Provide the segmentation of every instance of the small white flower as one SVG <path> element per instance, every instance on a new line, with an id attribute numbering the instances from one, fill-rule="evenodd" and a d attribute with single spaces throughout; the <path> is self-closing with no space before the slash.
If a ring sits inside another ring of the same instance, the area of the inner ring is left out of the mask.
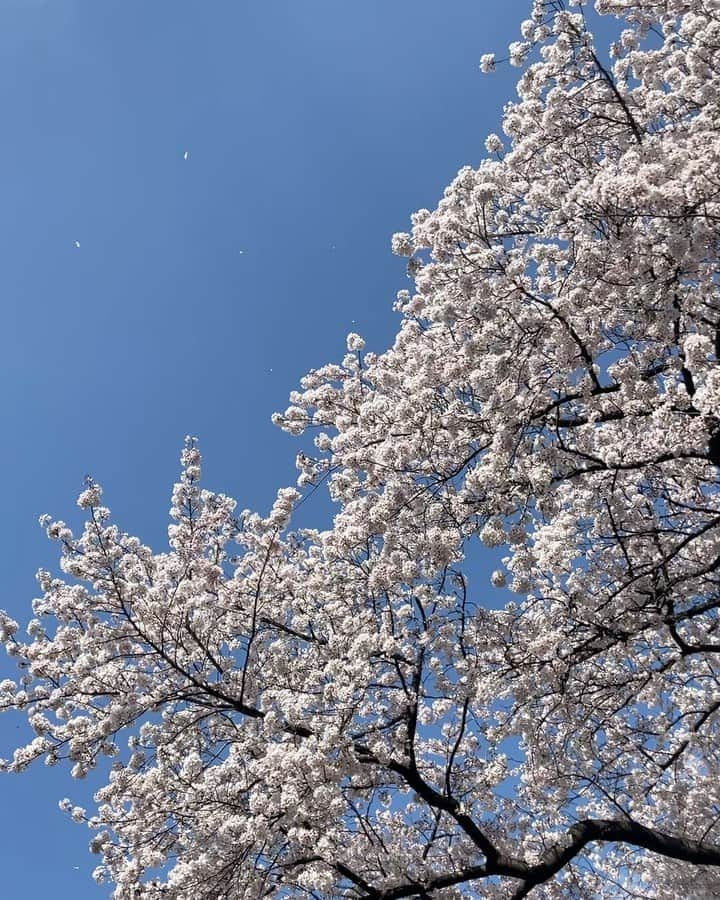
<path id="1" fill-rule="evenodd" d="M 392 235 L 392 251 L 395 255 L 408 257 L 412 255 L 413 251 L 413 242 L 410 234 L 403 232 L 398 232 Z"/>
<path id="2" fill-rule="evenodd" d="M 507 578 L 505 573 L 501 570 L 494 570 L 491 575 L 491 583 L 494 587 L 499 588 L 504 588 L 507 584 Z"/>
<path id="3" fill-rule="evenodd" d="M 499 153 L 503 151 L 504 147 L 502 139 L 495 133 L 490 133 L 485 140 L 485 147 L 488 153 Z"/>
<path id="4" fill-rule="evenodd" d="M 100 486 L 96 484 L 91 484 L 87 489 L 80 494 L 77 501 L 77 505 L 82 508 L 89 508 L 98 506 L 102 496 L 102 490 Z"/>
<path id="5" fill-rule="evenodd" d="M 489 73 L 495 71 L 496 65 L 496 58 L 494 53 L 487 53 L 482 56 L 480 60 L 480 68 L 483 73 Z"/>
<path id="6" fill-rule="evenodd" d="M 509 46 L 509 56 L 510 64 L 515 67 L 519 67 L 523 65 L 531 48 L 531 44 L 527 42 L 512 42 Z"/>
<path id="7" fill-rule="evenodd" d="M 359 334 L 352 332 L 348 334 L 346 341 L 348 351 L 353 352 L 358 352 L 363 350 L 365 346 L 365 341 Z"/>

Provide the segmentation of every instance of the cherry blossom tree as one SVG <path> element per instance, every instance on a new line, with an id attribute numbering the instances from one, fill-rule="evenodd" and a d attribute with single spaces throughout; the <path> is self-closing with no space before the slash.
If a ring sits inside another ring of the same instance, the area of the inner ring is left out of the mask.
<path id="1" fill-rule="evenodd" d="M 707 897 L 720 895 L 720 291 L 720 0 L 596 0 L 595 12 L 619 19 L 618 42 L 600 49 L 590 33 L 584 4 L 536 1 L 508 60 L 522 68 L 517 94 L 478 169 L 462 169 L 434 211 L 416 212 L 411 233 L 394 235 L 394 249 L 408 258 L 414 289 L 397 295 L 402 322 L 393 347 L 376 356 L 352 333 L 344 360 L 310 373 L 277 423 L 294 434 L 313 430 L 316 455 L 298 455 L 299 489 L 282 488 L 268 517 L 235 510 L 234 500 L 201 488 L 199 447 L 188 438 L 172 501 L 169 551 L 157 554 L 113 524 L 93 481 L 78 499 L 88 518 L 80 536 L 62 521 L 43 521 L 61 551 L 62 579 L 43 571 L 26 640 L 10 617 L 0 619 L 0 635 L 23 675 L 0 684 L 3 708 L 24 711 L 37 736 L 3 767 L 20 772 L 36 760 L 70 761 L 78 778 L 110 756 L 109 776 L 90 812 L 63 801 L 73 818 L 90 824 L 99 880 L 113 881 L 115 900 L 237 900 L 269 896 L 331 898 Z M 305 490 L 326 483 L 339 510 L 329 530 L 290 529 L 292 509 Z M 505 555 L 486 585 L 468 583 L 467 561 L 481 542 Z M 507 585 L 518 597 L 499 610 L 490 592 Z"/>

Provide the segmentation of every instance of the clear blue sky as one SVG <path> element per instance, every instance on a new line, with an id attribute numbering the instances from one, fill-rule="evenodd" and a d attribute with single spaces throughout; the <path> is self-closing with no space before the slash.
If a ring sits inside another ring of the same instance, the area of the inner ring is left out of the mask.
<path id="1" fill-rule="evenodd" d="M 433 206 L 460 165 L 479 162 L 486 133 L 499 129 L 500 108 L 513 94 L 516 69 L 481 77 L 477 67 L 482 52 L 503 51 L 529 9 L 526 0 L 133 0 L 0 0 L 0 173 L 0 275 L 4 344 L 0 362 L 4 425 L 0 461 L 6 480 L 2 537 L 2 606 L 19 620 L 28 620 L 37 567 L 54 567 L 56 550 L 36 523 L 43 511 L 77 522 L 74 500 L 88 472 L 103 484 L 116 521 L 160 550 L 165 544 L 169 495 L 184 434 L 200 436 L 208 487 L 233 494 L 242 506 L 267 510 L 277 487 L 294 482 L 296 443 L 269 423 L 307 369 L 342 357 L 347 331 L 363 333 L 371 349 L 384 350 L 396 330 L 393 296 L 407 284 L 404 263 L 389 254 L 390 234 L 407 228 L 414 209 Z M 86 850 L 90 834 L 57 811 L 60 797 L 86 802 L 88 789 L 59 770 L 40 769 L 0 779 L 0 857 L 3 899 L 89 900 L 109 896 L 88 877 L 96 862 Z M 14 720 L 0 719 L 0 756 L 20 733 Z"/>

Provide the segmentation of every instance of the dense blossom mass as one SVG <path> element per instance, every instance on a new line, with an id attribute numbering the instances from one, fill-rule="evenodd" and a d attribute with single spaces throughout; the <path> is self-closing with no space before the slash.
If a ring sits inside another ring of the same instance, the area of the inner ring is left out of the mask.
<path id="1" fill-rule="evenodd" d="M 233 500 L 200 488 L 200 451 L 189 438 L 172 504 L 169 551 L 157 554 L 113 524 L 92 481 L 78 500 L 88 517 L 82 535 L 49 518 L 44 526 L 62 548 L 62 579 L 44 571 L 26 639 L 7 615 L 0 619 L 1 639 L 22 668 L 21 680 L 0 683 L 1 706 L 25 711 L 37 736 L 4 766 L 19 772 L 35 760 L 70 761 L 78 778 L 110 756 L 110 774 L 91 812 L 65 803 L 73 818 L 90 823 L 99 881 L 112 881 L 116 900 L 251 900 L 262 897 L 365 898 L 701 898 L 720 895 L 720 311 L 720 0 L 597 0 L 594 8 L 536 0 L 508 59 L 522 68 L 517 94 L 479 167 L 461 169 L 435 210 L 416 212 L 411 233 L 394 235 L 394 250 L 408 257 L 414 288 L 397 296 L 402 322 L 393 347 L 376 356 L 352 333 L 344 360 L 310 373 L 277 423 L 295 435 L 314 428 L 316 455 L 299 454 L 299 489 L 281 489 L 269 516 L 236 512 Z M 290 531 L 292 508 L 309 486 L 324 482 L 338 506 L 332 529 Z M 483 583 L 468 581 L 466 561 L 480 544 L 499 549 L 502 565 Z M 615 17 L 617 42 L 599 48 L 589 31 L 590 13 Z M 497 610 L 505 586 L 517 599 Z M 487 54 L 484 71 L 504 63 Z"/>

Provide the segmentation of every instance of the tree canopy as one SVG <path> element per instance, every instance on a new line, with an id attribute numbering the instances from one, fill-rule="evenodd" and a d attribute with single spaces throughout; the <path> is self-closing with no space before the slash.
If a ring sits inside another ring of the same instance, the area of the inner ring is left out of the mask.
<path id="1" fill-rule="evenodd" d="M 61 521 L 43 520 L 49 536 L 60 543 L 63 578 L 43 570 L 26 640 L 9 616 L 0 617 L 0 636 L 23 675 L 0 683 L 1 708 L 24 711 L 37 736 L 2 767 L 20 772 L 37 760 L 70 761 L 78 778 L 111 756 L 111 772 L 92 812 L 63 801 L 73 818 L 92 826 L 97 879 L 115 883 L 115 900 L 249 900 L 266 896 L 332 898 L 708 897 L 720 893 L 720 287 L 720 2 L 716 0 L 596 0 L 595 12 L 621 20 L 616 43 L 599 48 L 590 32 L 583 3 L 535 1 L 508 60 L 522 68 L 517 94 L 478 168 L 462 168 L 434 211 L 416 212 L 411 233 L 394 235 L 394 250 L 407 258 L 414 289 L 398 293 L 399 328 L 393 347 L 376 355 L 351 333 L 343 361 L 311 371 L 276 422 L 293 434 L 313 431 L 316 455 L 298 454 L 299 488 L 282 488 L 269 515 L 237 511 L 233 499 L 203 489 L 197 440 L 188 438 L 172 502 L 169 550 L 156 553 L 112 523 L 98 484 L 89 480 L 78 502 L 88 517 L 81 535 Z M 339 507 L 330 529 L 292 529 L 291 516 L 300 497 L 322 483 Z M 485 584 L 468 580 L 466 563 L 480 542 L 505 554 Z M 499 609 L 493 590 L 508 586 L 518 598 Z"/>

